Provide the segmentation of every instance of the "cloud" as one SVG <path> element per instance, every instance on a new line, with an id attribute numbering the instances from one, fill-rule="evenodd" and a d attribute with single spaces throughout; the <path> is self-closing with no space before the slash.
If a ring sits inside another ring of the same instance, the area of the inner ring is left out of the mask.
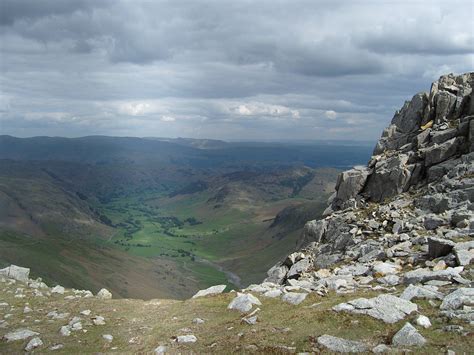
<path id="1" fill-rule="evenodd" d="M 332 120 L 336 119 L 337 115 L 338 114 L 334 111 L 332 110 L 328 110 L 324 112 L 325 116 L 329 119 Z"/>
<path id="2" fill-rule="evenodd" d="M 474 40 L 472 31 L 469 1 L 418 1 L 393 3 L 301 0 L 297 3 L 280 0 L 218 2 L 214 1 L 178 1 L 77 0 L 65 1 L 3 0 L 0 5 L 0 116 L 2 133 L 18 135 L 50 134 L 67 135 L 99 134 L 194 136 L 216 138 L 278 139 L 347 138 L 342 123 L 355 128 L 363 127 L 354 138 L 375 140 L 396 109 L 416 92 L 429 89 L 429 83 L 444 72 L 461 72 L 472 70 Z"/>

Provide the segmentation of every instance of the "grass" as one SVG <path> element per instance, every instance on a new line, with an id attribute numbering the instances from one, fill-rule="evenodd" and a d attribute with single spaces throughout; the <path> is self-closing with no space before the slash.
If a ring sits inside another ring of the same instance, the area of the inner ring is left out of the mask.
<path id="1" fill-rule="evenodd" d="M 11 310 L 0 309 L 0 314 L 11 313 L 9 329 L 27 328 L 40 332 L 45 348 L 53 344 L 61 343 L 66 346 L 57 353 L 95 353 L 99 352 L 138 353 L 150 353 L 159 345 L 166 345 L 172 353 L 223 353 L 244 352 L 254 346 L 259 352 L 282 353 L 280 346 L 295 347 L 297 352 L 308 352 L 317 351 L 316 338 L 321 335 L 327 334 L 353 340 L 363 341 L 373 346 L 383 343 L 389 344 L 392 336 L 408 321 L 414 323 L 417 314 L 413 313 L 404 320 L 393 324 L 387 324 L 368 316 L 332 312 L 331 306 L 358 297 L 371 297 L 376 294 L 372 291 L 361 291 L 348 295 L 329 294 L 326 298 L 312 294 L 301 304 L 297 306 L 287 304 L 278 299 L 269 299 L 258 295 L 263 304 L 258 314 L 258 324 L 250 326 L 241 322 L 242 314 L 227 309 L 228 304 L 234 296 L 232 293 L 186 301 L 154 300 L 148 302 L 137 300 L 118 300 L 102 301 L 91 299 L 64 300 L 62 296 L 20 299 L 14 297 L 14 291 L 19 285 L 5 286 L 1 284 L 0 300 L 15 307 Z M 469 353 L 474 345 L 474 338 L 451 332 L 444 332 L 440 329 L 446 324 L 435 319 L 439 310 L 422 301 L 417 302 L 421 313 L 429 317 L 434 325 L 429 329 L 421 329 L 420 333 L 429 341 L 423 348 L 411 348 L 414 353 L 442 354 L 449 348 L 457 353 Z M 85 308 L 92 310 L 91 316 L 100 315 L 106 318 L 106 326 L 92 326 L 88 317 L 82 317 L 86 333 L 75 332 L 69 337 L 61 337 L 58 333 L 59 328 Z M 19 341 L 10 343 L 0 342 L 0 353 L 20 353 L 26 342 Z M 193 333 L 199 339 L 195 344 L 181 345 L 171 342 L 174 336 Z M 46 321 L 46 314 L 53 309 L 70 313 L 68 320 Z M 103 334 L 113 334 L 114 340 L 110 344 L 101 339 Z M 32 309 L 32 313 L 24 315 L 22 311 L 26 301 Z M 198 316 L 206 322 L 198 325 L 191 321 Z M 463 327 L 469 331 L 473 327 L 463 323 Z M 0 335 L 6 334 L 6 329 L 0 329 Z M 39 319 L 41 323 L 35 323 L 34 319 Z"/>

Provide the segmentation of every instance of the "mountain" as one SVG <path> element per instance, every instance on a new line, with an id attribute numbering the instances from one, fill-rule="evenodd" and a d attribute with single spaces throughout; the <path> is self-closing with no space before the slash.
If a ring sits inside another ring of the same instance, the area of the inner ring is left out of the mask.
<path id="1" fill-rule="evenodd" d="M 315 218 L 323 213 L 325 200 L 333 188 L 338 171 L 335 167 L 360 163 L 369 154 L 365 145 L 332 145 L 334 164 L 324 168 L 330 154 L 323 143 L 286 144 L 264 143 L 233 143 L 209 140 L 93 136 L 80 138 L 43 137 L 24 138 L 0 136 L 0 265 L 19 264 L 29 267 L 48 282 L 59 282 L 67 287 L 85 288 L 96 291 L 103 285 L 122 297 L 153 298 L 187 298 L 197 290 L 216 283 L 226 283 L 244 286 L 260 280 L 276 258 L 298 243 L 304 223 L 303 218 L 285 219 L 273 226 L 273 219 L 283 210 Z M 320 161 L 311 155 L 321 155 L 320 148 L 327 155 Z"/>

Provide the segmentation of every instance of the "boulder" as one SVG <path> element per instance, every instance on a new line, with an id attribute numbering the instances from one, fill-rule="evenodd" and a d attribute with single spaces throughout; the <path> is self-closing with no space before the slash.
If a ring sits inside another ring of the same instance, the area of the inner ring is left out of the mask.
<path id="1" fill-rule="evenodd" d="M 412 326 L 408 321 L 392 338 L 392 345 L 399 346 L 422 346 L 426 343 L 426 339 L 418 332 L 416 328 Z"/>
<path id="2" fill-rule="evenodd" d="M 197 340 L 196 336 L 195 336 L 191 334 L 189 335 L 184 335 L 176 337 L 176 342 L 181 344 L 182 343 L 195 343 Z"/>
<path id="3" fill-rule="evenodd" d="M 263 281 L 266 282 L 271 282 L 277 284 L 282 284 L 286 278 L 289 269 L 288 266 L 284 265 L 274 265 L 267 273 L 268 277 Z"/>
<path id="4" fill-rule="evenodd" d="M 237 310 L 241 312 L 247 312 L 251 310 L 254 304 L 255 305 L 261 305 L 261 303 L 256 297 L 251 294 L 247 294 L 237 293 L 237 295 L 229 304 L 227 308 L 233 310 Z"/>
<path id="5" fill-rule="evenodd" d="M 428 253 L 430 258 L 439 258 L 437 257 L 448 255 L 452 250 L 455 244 L 455 243 L 449 240 L 441 238 L 435 237 L 429 237 L 428 240 Z"/>
<path id="6" fill-rule="evenodd" d="M 396 126 L 398 130 L 404 133 L 408 133 L 416 131 L 420 128 L 422 121 L 423 112 L 428 103 L 428 95 L 425 93 L 419 93 L 415 95 L 410 101 L 406 101 L 402 109 L 396 112 L 391 122 L 391 124 Z"/>
<path id="7" fill-rule="evenodd" d="M 425 166 L 428 167 L 443 162 L 456 155 L 461 152 L 461 148 L 465 141 L 465 137 L 455 137 L 441 144 L 435 144 L 427 148 L 421 150 L 424 155 L 425 159 Z"/>
<path id="8" fill-rule="evenodd" d="M 337 208 L 341 206 L 344 202 L 354 197 L 360 193 L 363 189 L 367 180 L 367 177 L 370 175 L 371 171 L 368 167 L 359 166 L 339 174 L 335 189 L 337 193 L 332 203 L 333 208 Z"/>
<path id="9" fill-rule="evenodd" d="M 445 310 L 454 310 L 459 308 L 464 305 L 470 306 L 474 306 L 474 288 L 459 288 L 445 297 L 441 305 L 440 304 L 440 309 Z"/>
<path id="10" fill-rule="evenodd" d="M 357 299 L 334 306 L 333 310 L 338 311 L 344 311 L 357 314 L 365 314 L 373 317 L 377 319 L 380 319 L 387 323 L 395 323 L 405 318 L 405 317 L 418 309 L 417 305 L 411 302 L 389 294 L 383 294 L 370 299 L 362 298 Z"/>
<path id="11" fill-rule="evenodd" d="M 431 280 L 450 281 L 456 277 L 460 277 L 459 273 L 463 270 L 461 269 L 448 267 L 446 270 L 433 271 L 427 268 L 422 268 L 407 272 L 404 276 L 404 284 L 410 284 L 423 283 Z"/>
<path id="12" fill-rule="evenodd" d="M 297 278 L 303 273 L 308 271 L 313 265 L 312 261 L 308 258 L 304 258 L 292 265 L 287 274 L 287 278 Z"/>
<path id="13" fill-rule="evenodd" d="M 428 317 L 427 317 L 423 315 L 419 315 L 416 319 L 416 324 L 420 326 L 421 326 L 426 329 L 426 328 L 430 328 L 432 325 Z"/>
<path id="14" fill-rule="evenodd" d="M 43 341 L 38 337 L 34 337 L 36 338 L 31 339 L 26 346 L 25 349 L 26 352 L 29 352 L 41 346 L 43 346 Z"/>
<path id="15" fill-rule="evenodd" d="M 56 286 L 51 289 L 51 293 L 62 294 L 66 293 L 65 292 L 65 288 L 62 286 L 58 285 Z"/>
<path id="16" fill-rule="evenodd" d="M 409 168 L 408 163 L 409 156 L 405 154 L 400 154 L 377 162 L 373 173 L 368 178 L 363 193 L 368 196 L 370 200 L 379 202 L 384 200 L 386 198 L 394 196 L 408 190 L 412 169 Z"/>
<path id="17" fill-rule="evenodd" d="M 410 301 L 414 298 L 435 299 L 443 300 L 444 296 L 441 292 L 438 292 L 435 288 L 427 286 L 409 285 L 403 292 L 400 296 L 400 298 Z"/>
<path id="18" fill-rule="evenodd" d="M 227 286 L 225 285 L 215 285 L 203 290 L 199 290 L 192 298 L 197 298 L 206 296 L 211 295 L 220 294 L 224 291 Z"/>
<path id="19" fill-rule="evenodd" d="M 317 338 L 318 344 L 323 347 L 332 352 L 345 353 L 349 353 L 366 352 L 370 349 L 368 346 L 361 342 L 348 340 L 328 335 L 323 335 Z"/>
<path id="20" fill-rule="evenodd" d="M 97 298 L 105 300 L 112 299 L 112 293 L 107 290 L 108 289 L 102 288 L 97 294 Z"/>
<path id="21" fill-rule="evenodd" d="M 3 269 L 0 269 L 0 274 L 9 278 L 14 279 L 18 281 L 26 282 L 29 280 L 29 276 L 30 270 L 29 268 L 20 267 L 15 265 L 10 265 L 10 266 Z"/>
<path id="22" fill-rule="evenodd" d="M 3 339 L 7 341 L 8 342 L 22 340 L 24 340 L 40 334 L 37 332 L 32 331 L 29 329 L 19 329 L 8 333 L 3 336 Z"/>
<path id="23" fill-rule="evenodd" d="M 294 305 L 297 305 L 303 302 L 307 296 L 307 293 L 302 293 L 290 292 L 283 295 L 282 298 L 283 301 Z"/>
<path id="24" fill-rule="evenodd" d="M 315 242 L 319 243 L 321 240 L 327 227 L 327 222 L 324 220 L 311 220 L 306 223 L 303 230 L 303 238 L 305 243 Z"/>

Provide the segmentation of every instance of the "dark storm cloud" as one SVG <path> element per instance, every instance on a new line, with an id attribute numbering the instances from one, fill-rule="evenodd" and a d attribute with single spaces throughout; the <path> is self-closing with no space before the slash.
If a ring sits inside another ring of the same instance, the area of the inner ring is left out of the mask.
<path id="1" fill-rule="evenodd" d="M 430 82 L 442 73 L 473 70 L 473 31 L 470 27 L 472 7 L 469 1 L 438 2 L 434 1 L 393 2 L 357 1 L 104 1 L 43 1 L 3 0 L 0 15 L 0 127 L 3 133 L 24 135 L 43 134 L 79 135 L 96 133 L 109 134 L 212 137 L 217 138 L 344 138 L 349 130 L 352 138 L 375 139 L 399 106 L 415 92 L 428 89 Z"/>

